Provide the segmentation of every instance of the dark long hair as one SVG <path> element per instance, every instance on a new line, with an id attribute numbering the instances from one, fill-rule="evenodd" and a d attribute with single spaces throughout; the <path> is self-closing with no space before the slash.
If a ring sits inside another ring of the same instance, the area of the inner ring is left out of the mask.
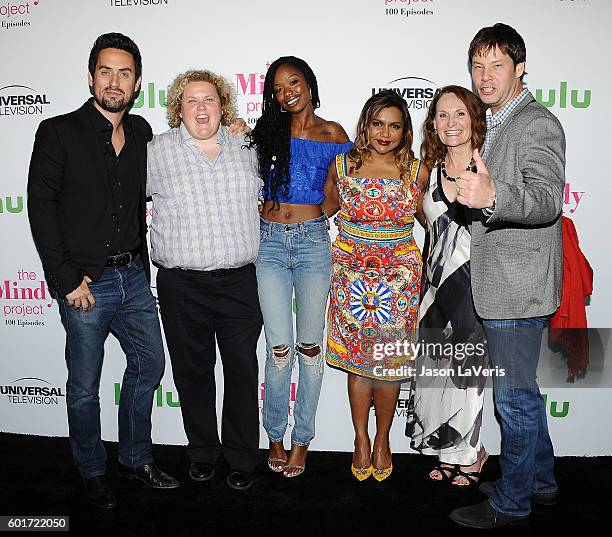
<path id="1" fill-rule="evenodd" d="M 472 149 L 480 149 L 484 141 L 486 130 L 486 120 L 485 109 L 480 99 L 469 90 L 463 87 L 455 85 L 448 85 L 437 91 L 429 107 L 427 116 L 423 124 L 423 139 L 420 150 L 421 154 L 421 158 L 430 169 L 443 160 L 446 154 L 446 147 L 440 140 L 438 135 L 435 130 L 434 123 L 437 104 L 441 97 L 446 94 L 454 94 L 465 106 L 471 120 L 471 143 Z"/>
<path id="2" fill-rule="evenodd" d="M 355 169 L 359 169 L 363 163 L 370 155 L 368 129 L 373 118 L 384 108 L 394 107 L 400 110 L 402 116 L 403 130 L 402 140 L 395 150 L 395 162 L 400 172 L 400 177 L 405 187 L 410 188 L 406 176 L 411 163 L 414 159 L 414 154 L 412 150 L 413 136 L 412 122 L 406 101 L 393 90 L 383 90 L 368 99 L 364 105 L 358 121 L 356 131 L 355 144 L 348 155 L 356 162 Z"/>
<path id="3" fill-rule="evenodd" d="M 276 71 L 283 65 L 291 65 L 301 71 L 310 89 L 312 105 L 315 110 L 320 105 L 317 81 L 313 71 L 305 61 L 293 56 L 285 56 L 277 59 L 270 65 L 265 78 L 263 91 L 262 114 L 250 135 L 249 147 L 255 146 L 258 158 L 258 167 L 259 173 L 266 185 L 267 193 L 274 202 L 288 194 L 290 153 L 291 121 L 291 114 L 283 110 L 275 98 L 273 88 Z"/>

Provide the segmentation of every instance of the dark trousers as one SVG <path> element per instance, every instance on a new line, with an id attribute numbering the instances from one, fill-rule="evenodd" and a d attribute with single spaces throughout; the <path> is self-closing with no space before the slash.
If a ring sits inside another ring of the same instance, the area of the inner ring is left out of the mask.
<path id="1" fill-rule="evenodd" d="M 222 453 L 232 470 L 252 472 L 259 461 L 258 366 L 256 348 L 262 326 L 262 316 L 259 304 L 254 264 L 239 269 L 206 272 L 159 268 L 157 279 L 157 287 L 161 316 L 172 365 L 174 379 L 179 395 L 185 431 L 188 439 L 187 453 L 191 461 L 214 464 Z M 224 385 L 221 442 L 218 434 L 214 369 L 216 360 L 215 335 L 220 352 L 223 367 Z"/>

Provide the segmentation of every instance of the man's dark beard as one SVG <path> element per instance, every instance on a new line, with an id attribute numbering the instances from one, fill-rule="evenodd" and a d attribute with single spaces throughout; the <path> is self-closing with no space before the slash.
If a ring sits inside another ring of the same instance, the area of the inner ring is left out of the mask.
<path id="1" fill-rule="evenodd" d="M 114 113 L 120 112 L 131 107 L 138 93 L 134 93 L 130 99 L 124 99 L 124 101 L 120 103 L 107 103 L 97 97 L 97 96 L 94 92 L 93 86 L 90 86 L 90 92 L 94 98 L 95 102 L 104 110 L 109 112 Z"/>

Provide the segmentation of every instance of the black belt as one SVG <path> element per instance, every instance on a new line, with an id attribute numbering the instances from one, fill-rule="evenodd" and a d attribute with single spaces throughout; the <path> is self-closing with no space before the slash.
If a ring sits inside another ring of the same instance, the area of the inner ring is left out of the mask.
<path id="1" fill-rule="evenodd" d="M 105 266 L 110 267 L 117 267 L 126 266 L 130 265 L 133 259 L 139 254 L 139 250 L 134 250 L 134 251 L 115 254 L 108 257 L 106 261 Z"/>
<path id="2" fill-rule="evenodd" d="M 213 277 L 222 277 L 230 275 L 246 269 L 254 265 L 250 263 L 240 267 L 234 268 L 218 269 L 207 271 L 203 271 L 190 269 L 186 269 L 176 268 L 170 270 L 174 270 L 191 274 L 198 275 L 205 275 Z"/>

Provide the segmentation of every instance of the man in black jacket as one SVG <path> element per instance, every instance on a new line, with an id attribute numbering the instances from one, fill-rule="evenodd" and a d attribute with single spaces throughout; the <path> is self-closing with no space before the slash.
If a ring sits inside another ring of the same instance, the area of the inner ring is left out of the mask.
<path id="1" fill-rule="evenodd" d="M 149 124 L 140 116 L 131 116 L 127 112 L 139 90 L 141 81 L 141 55 L 135 43 L 121 33 L 101 35 L 95 42 L 89 57 L 89 86 L 93 97 L 76 111 L 43 121 L 37 130 L 28 178 L 28 212 L 33 236 L 40 255 L 48 284 L 58 302 L 62 322 L 66 331 L 67 401 L 70 441 L 74 460 L 84 481 L 89 501 L 98 507 L 111 508 L 117 503 L 106 479 L 106 452 L 101 440 L 99 398 L 98 393 L 105 341 L 110 331 L 117 337 L 126 355 L 127 365 L 123 379 L 119 408 L 119 462 L 121 475 L 141 481 L 153 488 L 176 488 L 180 483 L 157 468 L 152 458 L 151 417 L 153 394 L 163 375 L 164 353 L 156 305 L 148 283 L 150 275 L 145 218 L 146 147 L 153 135 Z"/>

